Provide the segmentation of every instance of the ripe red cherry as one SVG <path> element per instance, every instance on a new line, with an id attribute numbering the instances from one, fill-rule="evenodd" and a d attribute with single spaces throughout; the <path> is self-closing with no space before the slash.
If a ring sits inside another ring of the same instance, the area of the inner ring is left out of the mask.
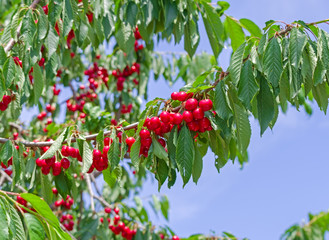
<path id="1" fill-rule="evenodd" d="M 97 161 L 98 160 L 102 157 L 102 154 L 100 150 L 96 149 L 94 149 L 93 152 L 93 159 Z"/>
<path id="2" fill-rule="evenodd" d="M 194 119 L 198 120 L 203 118 L 204 116 L 204 111 L 200 108 L 198 108 L 193 111 L 193 115 Z"/>
<path id="3" fill-rule="evenodd" d="M 172 238 L 172 240 L 179 240 L 181 239 L 177 236 L 175 234 Z"/>
<path id="4" fill-rule="evenodd" d="M 185 104 L 185 109 L 189 111 L 192 111 L 197 108 L 198 104 L 198 101 L 196 99 L 192 98 L 190 99 L 188 99 Z"/>
<path id="5" fill-rule="evenodd" d="M 100 220 L 101 223 L 105 222 L 104 221 L 103 217 L 101 217 Z"/>
<path id="6" fill-rule="evenodd" d="M 61 154 L 66 157 L 69 156 L 68 151 L 68 147 L 65 145 L 63 145 L 61 150 Z"/>
<path id="7" fill-rule="evenodd" d="M 17 140 L 18 136 L 18 133 L 16 132 L 12 134 L 14 135 L 13 136 L 14 140 Z"/>
<path id="8" fill-rule="evenodd" d="M 178 92 L 174 92 L 171 94 L 171 98 L 174 100 L 178 100 L 178 97 L 179 93 Z"/>
<path id="9" fill-rule="evenodd" d="M 50 167 L 45 166 L 47 167 L 44 166 L 41 168 L 42 174 L 47 175 L 50 173 Z"/>
<path id="10" fill-rule="evenodd" d="M 119 214 L 119 208 L 115 207 L 117 208 L 114 208 L 114 212 L 117 214 Z"/>
<path id="11" fill-rule="evenodd" d="M 68 155 L 74 158 L 75 158 L 76 154 L 76 149 L 72 147 L 68 146 L 67 149 L 67 151 Z"/>
<path id="12" fill-rule="evenodd" d="M 167 123 L 170 122 L 170 113 L 169 113 L 165 111 L 161 112 L 160 116 L 161 120 L 163 123 Z"/>
<path id="13" fill-rule="evenodd" d="M 70 165 L 70 161 L 66 158 L 62 158 L 60 164 L 61 162 L 61 166 L 65 169 L 68 169 Z"/>
<path id="14" fill-rule="evenodd" d="M 165 238 L 164 234 L 160 233 L 159 237 L 160 235 L 160 239 L 164 239 Z"/>
<path id="15" fill-rule="evenodd" d="M 159 118 L 157 117 L 152 117 L 149 122 L 148 124 L 148 128 L 151 130 L 154 130 L 160 127 L 161 126 L 161 122 Z"/>
<path id="16" fill-rule="evenodd" d="M 7 95 L 4 95 L 2 101 L 5 105 L 9 105 L 11 101 L 11 97 Z"/>
<path id="17" fill-rule="evenodd" d="M 139 134 L 141 138 L 141 139 L 145 139 L 150 137 L 150 132 L 148 130 L 144 129 L 142 129 Z"/>
<path id="18" fill-rule="evenodd" d="M 182 91 L 178 93 L 177 100 L 181 101 L 185 101 L 187 98 L 187 93 Z"/>
<path id="19" fill-rule="evenodd" d="M 61 200 L 54 201 L 56 202 L 54 203 L 56 207 L 57 207 L 61 206 L 64 202 L 63 199 Z"/>
<path id="20" fill-rule="evenodd" d="M 204 111 L 208 111 L 212 109 L 213 105 L 213 102 L 209 99 L 204 99 L 206 100 L 201 100 L 199 103 L 199 107 Z"/>
<path id="21" fill-rule="evenodd" d="M 199 121 L 199 127 L 202 128 L 206 129 L 210 126 L 211 126 L 210 120 L 207 118 L 205 117 L 200 120 Z"/>
<path id="22" fill-rule="evenodd" d="M 52 167 L 53 169 L 53 175 L 56 176 L 60 174 L 61 172 L 61 163 L 59 162 L 55 162 Z"/>
<path id="23" fill-rule="evenodd" d="M 105 213 L 109 213 L 108 214 L 111 212 L 111 208 L 109 207 L 105 207 L 104 209 Z"/>
<path id="24" fill-rule="evenodd" d="M 159 138 L 158 141 L 165 149 L 166 144 L 165 140 L 161 138 Z"/>
<path id="25" fill-rule="evenodd" d="M 136 139 L 132 137 L 128 137 L 126 140 L 126 144 L 130 147 L 134 144 L 135 140 Z"/>
<path id="26" fill-rule="evenodd" d="M 187 123 L 194 121 L 193 120 L 193 116 L 192 112 L 188 111 L 184 111 L 183 116 L 183 120 Z"/>
<path id="27" fill-rule="evenodd" d="M 141 145 L 142 145 L 148 148 L 151 146 L 152 142 L 152 138 L 151 137 L 147 137 L 149 138 L 141 139 Z M 148 152 L 148 149 L 147 150 Z"/>
<path id="28" fill-rule="evenodd" d="M 198 121 L 193 121 L 187 124 L 187 125 L 189 129 L 189 130 L 194 131 L 198 131 L 199 130 L 199 126 Z"/>
<path id="29" fill-rule="evenodd" d="M 181 124 L 181 123 L 183 120 L 183 116 L 181 114 L 177 113 L 176 112 L 173 116 L 173 124 L 177 125 Z"/>
<path id="30" fill-rule="evenodd" d="M 42 8 L 45 14 L 48 15 L 48 4 L 42 7 Z"/>
<path id="31" fill-rule="evenodd" d="M 114 221 L 118 222 L 120 220 L 120 216 L 118 215 L 117 214 L 114 218 Z"/>
<path id="32" fill-rule="evenodd" d="M 56 188 L 52 188 L 52 190 L 53 194 L 57 195 L 58 194 L 58 190 Z"/>
<path id="33" fill-rule="evenodd" d="M 104 138 L 104 144 L 105 146 L 109 146 L 110 142 L 110 138 L 109 137 L 105 137 L 107 138 Z"/>

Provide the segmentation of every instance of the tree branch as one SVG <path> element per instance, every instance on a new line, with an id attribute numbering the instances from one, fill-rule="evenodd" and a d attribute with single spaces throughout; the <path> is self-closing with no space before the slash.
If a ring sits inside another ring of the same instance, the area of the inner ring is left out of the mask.
<path id="1" fill-rule="evenodd" d="M 0 168 L 0 174 L 5 177 L 5 179 L 11 182 L 14 180 L 4 171 L 4 170 Z M 23 192 L 25 193 L 28 191 L 26 190 L 21 186 L 17 184 L 15 186 Z"/>
<path id="2" fill-rule="evenodd" d="M 89 192 L 90 198 L 90 204 L 92 212 L 95 212 L 94 195 L 92 188 L 91 183 L 91 182 L 89 174 L 85 174 L 86 181 Z"/>

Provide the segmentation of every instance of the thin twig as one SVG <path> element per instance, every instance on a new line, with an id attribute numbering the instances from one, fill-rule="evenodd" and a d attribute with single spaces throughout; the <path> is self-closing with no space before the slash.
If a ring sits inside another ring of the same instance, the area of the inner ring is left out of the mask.
<path id="1" fill-rule="evenodd" d="M 96 180 L 93 174 L 90 174 L 91 181 L 95 184 L 94 185 L 95 189 L 98 195 L 101 196 L 102 195 L 97 185 Z"/>
<path id="2" fill-rule="evenodd" d="M 92 188 L 91 183 L 91 182 L 89 174 L 85 174 L 86 181 L 89 192 L 90 198 L 90 204 L 92 212 L 95 212 L 94 195 Z"/>
<path id="3" fill-rule="evenodd" d="M 4 170 L 0 169 L 1 176 L 2 174 L 8 181 L 13 182 L 13 180 Z M 15 186 L 23 192 L 25 193 L 28 191 L 26 190 L 21 186 L 17 184 Z"/>

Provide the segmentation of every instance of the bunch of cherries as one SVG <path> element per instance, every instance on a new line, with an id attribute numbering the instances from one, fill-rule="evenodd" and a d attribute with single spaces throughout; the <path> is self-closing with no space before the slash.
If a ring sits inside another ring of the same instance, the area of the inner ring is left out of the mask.
<path id="1" fill-rule="evenodd" d="M 60 223 L 62 223 L 65 228 L 69 231 L 72 231 L 74 226 L 73 216 L 70 214 L 63 214 L 60 219 Z"/>
<path id="2" fill-rule="evenodd" d="M 112 71 L 112 76 L 116 78 L 117 80 L 117 91 L 122 91 L 124 88 L 124 83 L 127 79 L 128 78 L 135 73 L 138 75 L 140 74 L 140 64 L 136 62 L 135 63 L 134 62 L 130 68 L 128 65 L 123 69 L 125 70 L 121 71 L 122 70 L 118 69 Z M 133 80 L 134 84 L 138 85 L 138 81 L 134 78 Z"/>

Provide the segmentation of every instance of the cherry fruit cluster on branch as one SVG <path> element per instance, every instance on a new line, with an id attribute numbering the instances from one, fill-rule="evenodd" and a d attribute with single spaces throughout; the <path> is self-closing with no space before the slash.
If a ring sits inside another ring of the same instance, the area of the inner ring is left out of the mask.
<path id="1" fill-rule="evenodd" d="M 1 101 L 0 102 L 0 111 L 4 111 L 9 107 L 7 106 L 11 103 L 12 99 L 11 96 L 7 95 L 4 95 Z"/>

